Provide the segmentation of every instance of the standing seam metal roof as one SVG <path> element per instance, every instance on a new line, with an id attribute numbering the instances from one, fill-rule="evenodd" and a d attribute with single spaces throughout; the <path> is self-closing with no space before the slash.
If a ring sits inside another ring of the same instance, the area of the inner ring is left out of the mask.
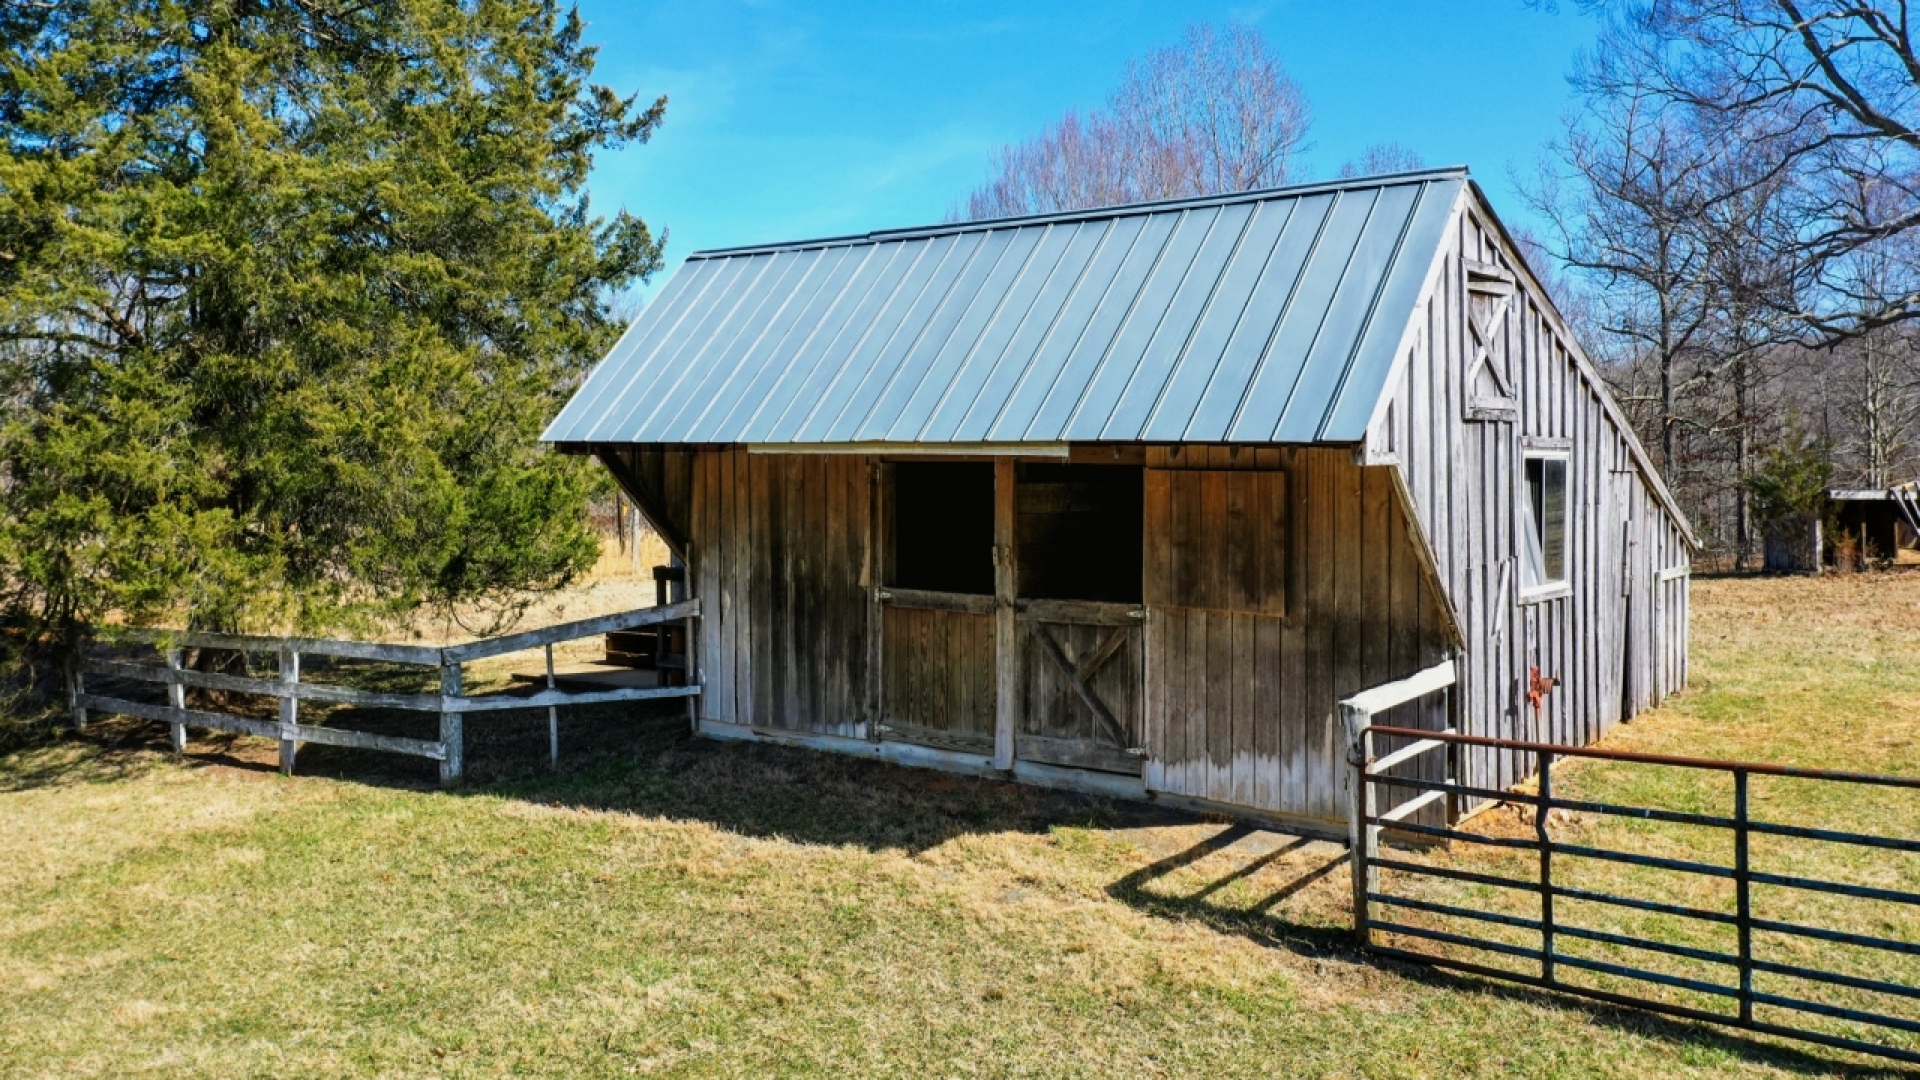
<path id="1" fill-rule="evenodd" d="M 1467 175 L 1462 168 L 1223 196 L 693 254 L 637 319 L 547 430 L 545 440 L 564 443 L 1017 443 L 1087 441 L 1350 443 L 1362 439 Z"/>

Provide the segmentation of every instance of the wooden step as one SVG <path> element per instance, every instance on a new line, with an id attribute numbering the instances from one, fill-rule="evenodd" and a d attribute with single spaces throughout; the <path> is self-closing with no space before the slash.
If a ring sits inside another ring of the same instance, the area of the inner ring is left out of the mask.
<path id="1" fill-rule="evenodd" d="M 605 635 L 605 644 L 609 654 L 614 652 L 651 654 L 654 650 L 657 639 L 657 632 L 655 628 L 649 627 L 640 629 L 611 632 Z"/>

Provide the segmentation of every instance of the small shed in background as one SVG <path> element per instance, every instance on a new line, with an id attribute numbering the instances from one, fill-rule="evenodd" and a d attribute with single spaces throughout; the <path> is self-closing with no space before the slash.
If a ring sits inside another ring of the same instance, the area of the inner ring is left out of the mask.
<path id="1" fill-rule="evenodd" d="M 1829 489 L 1822 511 L 1795 522 L 1776 524 L 1765 536 L 1765 569 L 1786 572 L 1817 572 L 1829 566 L 1854 570 L 1873 565 L 1920 565 L 1920 482 L 1909 482 L 1882 489 Z"/>
<path id="2" fill-rule="evenodd" d="M 1387 718 L 1403 726 L 1584 744 L 1685 684 L 1691 532 L 1606 390 L 1464 168 L 1215 197 L 698 253 L 677 272 L 547 431 L 549 442 L 600 458 L 684 562 L 702 613 L 693 661 L 702 734 L 763 739 L 1233 813 L 1308 833 L 1344 833 L 1342 698 L 1451 660 L 1458 683 Z M 1471 751 L 1453 765 L 1462 782 L 1500 789 L 1525 778 L 1513 755 Z"/>

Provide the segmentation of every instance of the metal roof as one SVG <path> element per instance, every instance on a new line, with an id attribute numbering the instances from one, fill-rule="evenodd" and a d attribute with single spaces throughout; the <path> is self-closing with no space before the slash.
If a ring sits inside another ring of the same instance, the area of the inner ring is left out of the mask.
<path id="1" fill-rule="evenodd" d="M 566 443 L 1036 443 L 1096 441 L 1348 443 L 1361 441 L 1467 175 L 1462 168 L 1222 196 L 693 254 L 637 319 L 544 434 L 547 441 Z"/>

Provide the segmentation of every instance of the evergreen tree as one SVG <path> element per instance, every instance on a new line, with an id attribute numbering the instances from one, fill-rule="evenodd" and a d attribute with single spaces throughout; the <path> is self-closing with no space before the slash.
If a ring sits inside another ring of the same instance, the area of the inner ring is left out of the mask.
<path id="1" fill-rule="evenodd" d="M 659 269 L 662 245 L 636 217 L 591 215 L 583 188 L 594 151 L 646 140 L 663 118 L 665 98 L 645 106 L 590 81 L 594 59 L 577 16 L 548 0 L 73 0 L 0 9 L 0 611 L 15 621 L 54 632 L 117 613 L 132 621 L 183 619 L 196 628 L 346 627 L 375 612 L 490 597 L 563 583 L 597 554 L 583 508 L 596 478 L 588 463 L 543 451 L 536 435 L 617 332 L 608 305 L 619 289 Z"/>

